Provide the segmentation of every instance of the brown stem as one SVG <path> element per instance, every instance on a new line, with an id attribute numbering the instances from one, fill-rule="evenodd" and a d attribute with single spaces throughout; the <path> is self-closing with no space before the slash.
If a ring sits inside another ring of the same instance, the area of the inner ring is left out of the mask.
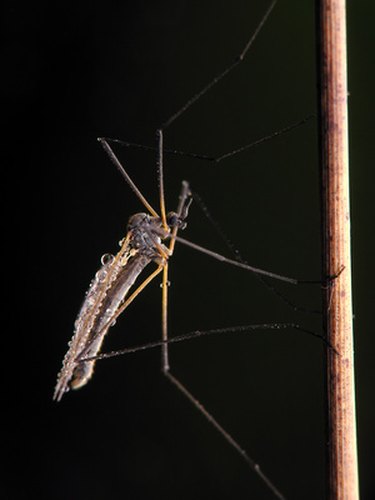
<path id="1" fill-rule="evenodd" d="M 322 241 L 323 271 L 326 277 L 335 275 L 342 267 L 344 271 L 325 289 L 323 296 L 324 326 L 329 344 L 340 354 L 338 355 L 330 348 L 327 353 L 328 450 L 328 499 L 333 500 L 355 500 L 359 498 L 358 485 L 355 404 L 352 323 L 350 228 L 348 157 L 347 88 L 345 0 L 319 0 L 318 5 L 319 70 L 320 76 L 320 126 L 322 217 Z"/>

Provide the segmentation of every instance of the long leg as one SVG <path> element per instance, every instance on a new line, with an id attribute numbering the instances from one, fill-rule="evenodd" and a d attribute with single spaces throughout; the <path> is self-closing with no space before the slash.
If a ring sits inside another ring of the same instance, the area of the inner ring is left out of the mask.
<path id="1" fill-rule="evenodd" d="M 162 371 L 164 375 L 216 429 L 222 436 L 242 457 L 248 465 L 263 481 L 276 497 L 282 500 L 285 499 L 283 495 L 263 472 L 260 467 L 247 453 L 231 435 L 218 422 L 213 416 L 174 375 L 170 372 L 168 336 L 168 263 L 166 262 L 163 269 L 162 292 Z M 177 213 L 180 217 L 188 194 L 188 184 L 184 182 L 178 205 Z M 173 248 L 178 229 L 176 226 L 173 231 L 169 249 L 171 254 L 173 253 Z M 159 130 L 159 137 L 162 137 L 162 132 Z M 162 141 L 159 141 L 159 147 L 162 146 Z M 158 159 L 162 158 L 161 154 Z"/>
<path id="2" fill-rule="evenodd" d="M 168 265 L 166 264 L 163 270 L 162 293 L 162 337 L 163 341 L 162 350 L 162 371 L 165 376 L 215 428 L 222 436 L 242 457 L 248 465 L 262 480 L 278 499 L 285 499 L 282 494 L 265 474 L 260 467 L 247 453 L 231 435 L 231 434 L 224 429 L 214 417 L 190 391 L 186 387 L 181 381 L 172 374 L 170 370 L 168 343 L 168 323 L 167 319 L 168 297 Z"/>
<path id="3" fill-rule="evenodd" d="M 168 336 L 168 320 L 167 316 L 168 312 L 168 263 L 164 268 L 163 272 L 162 289 L 162 340 L 163 344 L 162 347 L 162 370 L 164 374 L 168 373 L 170 368 L 169 361 Z"/>
<path id="4" fill-rule="evenodd" d="M 140 191 L 126 171 L 117 157 L 110 146 L 105 138 L 98 138 L 98 140 L 109 157 L 112 162 L 116 167 L 124 178 L 127 183 L 147 210 L 155 217 L 159 217 L 158 213 L 156 212 Z"/>
<path id="5" fill-rule="evenodd" d="M 165 197 L 164 192 L 164 175 L 163 152 L 163 135 L 161 130 L 157 130 L 156 135 L 157 135 L 158 143 L 157 149 L 158 153 L 157 160 L 158 182 L 159 186 L 159 191 L 160 209 L 161 217 L 164 229 L 168 230 L 168 227 L 166 217 Z"/>
<path id="6" fill-rule="evenodd" d="M 169 369 L 168 350 L 167 322 L 168 282 L 168 262 L 166 261 L 164 265 L 162 287 L 162 340 L 164 343 L 162 346 L 162 363 L 163 369 L 165 368 Z M 162 219 L 164 214 L 166 225 L 166 217 L 164 195 L 163 161 L 163 134 L 162 130 L 157 130 L 158 144 L 158 167 L 159 179 L 160 201 Z M 177 217 L 180 218 L 186 206 L 186 201 L 190 193 L 189 185 L 185 180 L 182 185 L 182 189 L 180 195 L 177 210 Z M 175 226 L 172 230 L 170 243 L 169 244 L 169 256 L 173 255 L 175 240 L 178 230 L 178 226 Z"/>
<path id="7" fill-rule="evenodd" d="M 189 108 L 211 89 L 215 85 L 219 82 L 236 67 L 242 62 L 253 43 L 257 37 L 262 28 L 274 7 L 277 1 L 278 0 L 273 0 L 267 10 L 250 39 L 248 41 L 242 51 L 229 66 L 228 66 L 219 74 L 215 77 L 202 89 L 192 97 L 162 125 L 161 129 L 165 129 L 168 127 Z"/>
<path id="8" fill-rule="evenodd" d="M 238 250 L 215 218 L 211 214 L 208 208 L 200 197 L 197 192 L 192 192 L 191 195 L 196 204 L 201 210 L 216 232 L 225 244 L 232 254 L 235 260 L 248 266 L 248 262 L 243 258 Z M 301 313 L 322 315 L 321 310 L 312 310 L 296 304 L 290 300 L 266 279 L 259 274 L 255 274 L 259 281 L 290 308 L 295 311 L 300 311 Z"/>
<path id="9" fill-rule="evenodd" d="M 197 330 L 176 336 L 172 337 L 169 337 L 165 340 L 149 342 L 145 344 L 133 346 L 118 350 L 99 354 L 85 359 L 86 360 L 101 360 L 135 353 L 152 349 L 159 348 L 167 344 L 174 344 L 196 339 L 205 336 L 240 333 L 248 333 L 258 331 L 263 331 L 267 330 L 274 331 L 280 331 L 288 329 L 292 329 L 309 335 L 319 339 L 330 349 L 337 355 L 340 353 L 328 342 L 324 336 L 319 333 L 303 328 L 299 325 L 294 323 L 268 323 L 266 324 L 257 324 L 229 327 L 207 330 Z"/>
<path id="10" fill-rule="evenodd" d="M 218 422 L 196 398 L 192 394 L 170 371 L 168 341 L 168 262 L 165 262 L 163 269 L 162 292 L 162 372 L 166 377 L 195 407 L 219 432 L 230 445 L 239 453 L 249 466 L 265 483 L 278 499 L 284 499 L 282 494 L 262 471 L 259 466 L 238 443 Z M 159 180 L 161 211 L 163 219 L 163 211 L 165 216 L 163 178 L 163 156 L 162 152 L 163 146 L 163 135 L 161 130 L 157 130 L 158 140 L 158 162 Z M 188 194 L 188 187 L 187 183 L 183 183 L 182 191 L 180 197 L 177 212 L 178 217 L 180 217 L 185 205 Z M 177 236 L 178 225 L 173 230 L 169 248 L 171 256 Z"/>
<path id="11" fill-rule="evenodd" d="M 233 150 L 215 156 L 211 156 L 204 154 L 183 151 L 171 149 L 163 149 L 164 153 L 177 156 L 188 157 L 199 160 L 203 160 L 209 162 L 218 163 L 225 159 L 236 155 L 242 152 L 264 143 L 301 126 L 308 122 L 313 116 L 309 116 L 305 118 L 273 132 L 256 140 L 241 146 Z M 135 148 L 148 151 L 158 151 L 159 147 L 152 146 L 111 138 L 101 138 L 100 141 L 104 141 L 108 144 L 109 143 L 117 144 L 123 147 Z"/>

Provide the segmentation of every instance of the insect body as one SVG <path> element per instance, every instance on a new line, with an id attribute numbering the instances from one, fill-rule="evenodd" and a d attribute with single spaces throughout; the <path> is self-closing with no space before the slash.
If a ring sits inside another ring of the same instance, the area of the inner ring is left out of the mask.
<path id="1" fill-rule="evenodd" d="M 167 247 L 161 242 L 169 237 L 173 230 L 186 225 L 183 220 L 187 215 L 188 203 L 182 214 L 172 213 L 168 214 L 166 228 L 160 217 L 141 213 L 135 214 L 129 219 L 126 237 L 120 241 L 120 250 L 116 256 L 105 254 L 102 258 L 102 266 L 96 274 L 87 293 L 75 323 L 75 331 L 68 351 L 63 361 L 63 366 L 59 374 L 54 394 L 54 399 L 59 401 L 67 390 L 80 388 L 87 383 L 93 374 L 95 360 L 83 360 L 84 357 L 92 357 L 98 354 L 106 334 L 117 318 L 143 288 L 162 270 L 173 250 L 173 246 Z M 141 273 L 151 261 L 159 265 L 157 270 L 146 279 L 129 299 L 125 301 L 129 291 Z M 189 191 L 188 184 L 184 182 L 180 205 L 181 212 Z"/>

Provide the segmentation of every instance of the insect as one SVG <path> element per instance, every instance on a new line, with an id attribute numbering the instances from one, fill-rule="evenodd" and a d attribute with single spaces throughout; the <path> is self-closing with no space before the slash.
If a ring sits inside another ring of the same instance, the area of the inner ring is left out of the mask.
<path id="1" fill-rule="evenodd" d="M 62 373 L 56 392 L 56 398 L 59 399 L 70 383 L 78 385 L 85 382 L 91 374 L 94 359 L 85 361 L 84 358 L 94 357 L 99 350 L 102 336 L 116 318 L 116 312 L 127 303 L 123 301 L 124 291 L 128 291 L 139 269 L 154 260 L 157 264 L 157 273 L 165 273 L 163 289 L 163 293 L 167 292 L 166 264 L 174 244 L 175 238 L 166 236 L 177 231 L 178 228 L 183 225 L 185 217 L 180 216 L 189 206 L 188 186 L 186 184 L 181 194 L 182 203 L 180 215 L 178 208 L 168 221 L 167 213 L 159 218 L 155 210 L 147 220 L 143 219 L 139 225 L 132 226 L 131 222 L 128 235 L 125 239 L 117 260 L 109 256 L 103 259 L 102 275 L 104 275 L 104 293 L 99 282 L 103 276 L 98 276 L 98 283 L 93 285 L 92 289 L 98 312 L 90 321 L 95 320 L 90 331 L 94 334 L 87 344 L 87 338 L 83 349 L 73 352 L 71 358 L 67 360 L 66 367 L 72 362 L 70 375 Z M 123 280 L 117 278 L 117 273 L 115 281 L 123 286 L 121 290 L 109 288 L 106 279 L 112 279 L 108 276 L 110 267 L 122 264 L 127 270 Z M 108 304 L 102 304 L 98 298 L 102 292 L 103 296 L 109 291 L 109 300 Z M 89 321 L 85 317 L 87 311 L 84 304 L 78 323 Z M 126 265 L 135 258 L 134 266 L 140 265 L 137 270 L 130 272 Z M 112 308 L 113 313 L 106 314 L 106 310 Z M 84 359 L 82 360 L 77 359 L 77 352 Z M 92 299 L 89 293 L 85 300 Z M 161 242 L 165 237 L 167 244 Z M 138 249 L 139 260 L 136 253 Z M 96 333 L 100 334 L 95 337 Z M 140 233 L 136 232 L 140 229 Z"/>
<path id="2" fill-rule="evenodd" d="M 145 205 L 151 212 L 151 216 L 145 213 L 139 213 L 134 215 L 129 219 L 127 236 L 120 242 L 120 250 L 116 256 L 107 254 L 102 257 L 102 265 L 91 284 L 75 324 L 75 332 L 58 378 L 54 398 L 59 401 L 70 388 L 76 389 L 86 384 L 93 374 L 95 360 L 79 361 L 86 356 L 95 356 L 100 350 L 104 337 L 115 320 L 147 285 L 151 281 L 164 269 L 163 289 L 166 293 L 168 267 L 167 262 L 172 255 L 178 228 L 183 227 L 190 202 L 188 202 L 189 188 L 187 181 L 183 183 L 179 205 L 176 213 L 166 214 L 164 205 L 162 204 L 162 217 L 157 213 L 142 196 L 129 178 L 130 184 L 141 198 Z M 128 292 L 146 266 L 153 261 L 158 265 L 157 269 L 126 299 Z M 171 240 L 169 247 L 162 243 L 167 237 Z M 102 140 L 105 148 L 113 154 L 107 142 Z M 166 296 L 164 292 L 164 301 L 166 305 Z M 166 316 L 162 323 L 166 323 Z"/>

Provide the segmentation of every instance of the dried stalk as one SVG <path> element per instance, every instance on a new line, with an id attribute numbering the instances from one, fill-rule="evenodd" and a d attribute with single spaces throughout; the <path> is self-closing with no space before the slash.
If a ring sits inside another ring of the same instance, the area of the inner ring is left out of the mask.
<path id="1" fill-rule="evenodd" d="M 321 167 L 323 271 L 327 277 L 334 275 L 343 268 L 342 272 L 324 292 L 324 326 L 329 343 L 338 351 L 337 355 L 332 349 L 327 352 L 328 448 L 328 498 L 332 500 L 355 500 L 359 498 L 358 485 L 355 405 L 352 320 L 350 232 L 348 153 L 347 84 L 345 0 L 319 0 L 318 23 L 320 87 L 320 129 Z"/>

